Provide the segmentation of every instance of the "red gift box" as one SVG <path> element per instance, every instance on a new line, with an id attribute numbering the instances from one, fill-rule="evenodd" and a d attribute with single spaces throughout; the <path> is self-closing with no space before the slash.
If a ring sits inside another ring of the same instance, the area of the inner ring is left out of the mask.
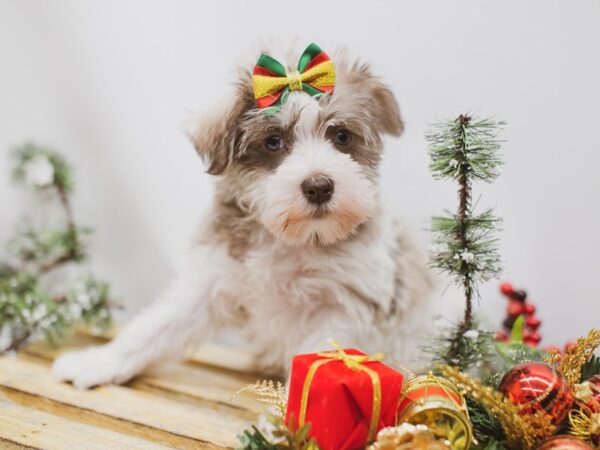
<path id="1" fill-rule="evenodd" d="M 315 438 L 321 450 L 350 450 L 363 448 L 375 439 L 377 431 L 384 427 L 395 425 L 396 414 L 401 396 L 403 375 L 378 361 L 384 356 L 380 354 L 370 357 L 355 349 L 338 349 L 332 352 L 298 355 L 293 358 L 286 416 L 286 424 L 292 419 L 298 428 L 306 423 L 311 423 L 309 436 Z"/>

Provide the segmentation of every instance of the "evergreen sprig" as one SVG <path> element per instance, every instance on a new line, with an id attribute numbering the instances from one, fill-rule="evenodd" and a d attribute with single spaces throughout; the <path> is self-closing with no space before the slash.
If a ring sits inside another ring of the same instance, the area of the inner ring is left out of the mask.
<path id="1" fill-rule="evenodd" d="M 72 169 L 63 156 L 52 150 L 27 144 L 15 150 L 13 175 L 16 182 L 38 193 L 57 197 L 64 213 L 64 227 L 37 226 L 23 223 L 8 245 L 9 257 L 6 262 L 0 264 L 0 352 L 17 349 L 31 341 L 44 336 L 48 342 L 54 343 L 66 334 L 74 324 L 81 322 L 98 329 L 105 328 L 110 322 L 109 285 L 91 275 L 84 276 L 63 293 L 54 292 L 45 280 L 45 275 L 64 265 L 84 261 L 87 255 L 84 237 L 92 233 L 90 228 L 77 226 L 72 213 L 70 198 L 74 188 Z"/>
<path id="2" fill-rule="evenodd" d="M 278 450 L 281 448 L 276 445 L 270 442 L 264 435 L 256 426 L 252 426 L 250 429 L 244 430 L 242 434 L 238 438 L 240 442 L 240 446 L 237 450 Z"/>
<path id="3" fill-rule="evenodd" d="M 469 418 L 473 426 L 475 437 L 478 443 L 475 447 L 476 450 L 489 450 L 494 449 L 503 450 L 506 448 L 503 443 L 506 439 L 505 433 L 498 419 L 491 414 L 484 406 L 467 396 L 465 399 L 469 414 Z"/>
<path id="4" fill-rule="evenodd" d="M 13 170 L 13 176 L 16 181 L 28 187 L 38 191 L 51 190 L 55 189 L 70 194 L 74 190 L 73 171 L 71 166 L 61 154 L 49 148 L 41 147 L 31 143 L 26 143 L 15 150 L 14 155 L 16 163 Z"/>
<path id="5" fill-rule="evenodd" d="M 499 155 L 500 143 L 497 136 L 504 123 L 486 119 L 475 119 L 468 115 L 460 115 L 457 119 L 433 125 L 426 136 L 428 142 L 431 161 L 430 168 L 435 179 L 450 180 L 458 184 L 458 196 L 459 202 L 456 213 L 447 212 L 445 216 L 434 217 L 432 221 L 432 265 L 441 271 L 447 273 L 464 292 L 465 300 L 465 313 L 461 323 L 449 338 L 447 357 L 448 362 L 464 359 L 460 354 L 465 352 L 469 344 L 468 338 L 463 335 L 473 329 L 473 300 L 478 297 L 478 288 L 480 284 L 499 274 L 500 270 L 500 261 L 495 234 L 500 222 L 490 209 L 478 214 L 474 210 L 472 198 L 472 186 L 475 181 L 492 182 L 498 175 L 502 162 Z"/>
<path id="6" fill-rule="evenodd" d="M 298 429 L 294 424 L 294 420 L 292 418 L 287 425 L 282 418 L 265 414 L 266 419 L 272 424 L 271 437 L 267 437 L 264 433 L 255 426 L 250 429 L 246 430 L 238 437 L 241 445 L 237 450 L 320 450 L 316 441 L 308 436 L 310 429 L 310 424 L 306 424 Z"/>

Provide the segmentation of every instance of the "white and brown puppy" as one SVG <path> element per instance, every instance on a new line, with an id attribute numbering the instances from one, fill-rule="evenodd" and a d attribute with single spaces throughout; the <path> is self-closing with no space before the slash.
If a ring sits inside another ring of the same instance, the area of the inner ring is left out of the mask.
<path id="1" fill-rule="evenodd" d="M 432 323 L 428 310 L 431 282 L 426 264 L 403 227 L 381 208 L 378 192 L 378 166 L 383 150 L 382 135 L 398 136 L 404 131 L 398 105 L 391 91 L 363 64 L 351 60 L 342 53 L 332 55 L 337 80 L 333 93 L 315 97 L 301 91 L 292 91 L 276 113 L 266 114 L 255 105 L 250 65 L 243 68 L 231 102 L 222 111 L 209 113 L 191 135 L 198 152 L 210 164 L 208 172 L 218 176 L 214 205 L 203 225 L 184 269 L 157 302 L 129 323 L 113 342 L 106 345 L 63 355 L 54 363 L 54 375 L 83 388 L 104 383 L 124 383 L 156 360 L 179 353 L 191 341 L 205 341 L 229 325 L 244 331 L 251 349 L 255 349 L 258 368 L 285 375 L 294 354 L 327 349 L 326 337 L 335 337 L 343 346 L 355 346 L 368 352 L 383 351 L 408 363 L 414 358 L 424 329 Z M 294 71 L 302 47 L 281 54 L 265 51 Z"/>

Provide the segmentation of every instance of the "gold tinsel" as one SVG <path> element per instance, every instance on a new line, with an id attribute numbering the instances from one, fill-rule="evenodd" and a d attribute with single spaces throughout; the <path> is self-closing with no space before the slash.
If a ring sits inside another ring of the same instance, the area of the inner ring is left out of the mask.
<path id="1" fill-rule="evenodd" d="M 482 405 L 497 418 L 505 432 L 508 447 L 515 449 L 532 450 L 545 438 L 555 433 L 556 427 L 552 425 L 549 417 L 543 411 L 535 414 L 520 415 L 520 408 L 499 392 L 490 387 L 484 385 L 479 381 L 451 366 L 441 366 L 440 370 L 445 377 L 453 382 L 466 394 Z"/>
<path id="2" fill-rule="evenodd" d="M 248 385 L 235 393 L 237 395 L 243 392 L 249 392 L 255 395 L 259 401 L 275 406 L 276 410 L 274 414 L 279 417 L 284 417 L 287 406 L 287 397 L 284 386 L 281 382 L 275 382 L 271 380 L 264 380 L 262 381 L 258 381 L 254 384 Z"/>
<path id="3" fill-rule="evenodd" d="M 438 439 L 426 425 L 414 425 L 405 423 L 398 426 L 385 428 L 378 433 L 376 442 L 367 448 L 367 450 L 450 450 L 450 445 L 448 441 Z"/>
<path id="4" fill-rule="evenodd" d="M 587 337 L 578 338 L 575 344 L 562 355 L 555 351 L 545 358 L 546 362 L 554 365 L 556 369 L 567 381 L 571 385 L 579 382 L 583 366 L 590 358 L 594 352 L 600 345 L 600 329 L 593 329 L 589 332 Z"/>

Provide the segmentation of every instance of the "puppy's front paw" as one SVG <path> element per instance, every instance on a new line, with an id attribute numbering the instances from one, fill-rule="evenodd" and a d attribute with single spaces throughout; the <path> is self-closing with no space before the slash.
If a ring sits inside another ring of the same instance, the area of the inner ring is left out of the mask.
<path id="1" fill-rule="evenodd" d="M 98 347 L 92 347 L 81 351 L 71 352 L 62 355 L 55 360 L 52 369 L 53 374 L 56 379 L 63 381 L 70 381 L 75 386 L 81 389 L 87 389 L 97 385 L 111 383 L 119 384 L 127 381 L 134 376 L 136 372 L 131 360 L 127 360 L 110 348 L 110 346 L 102 346 Z"/>

